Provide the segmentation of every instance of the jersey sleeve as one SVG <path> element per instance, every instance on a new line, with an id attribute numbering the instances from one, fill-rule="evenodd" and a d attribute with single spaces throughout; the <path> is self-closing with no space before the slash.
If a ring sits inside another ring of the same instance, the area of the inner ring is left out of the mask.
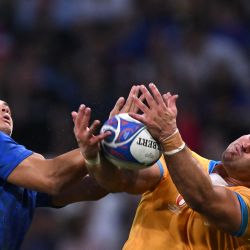
<path id="1" fill-rule="evenodd" d="M 199 162 L 201 167 L 207 172 L 209 172 L 209 169 L 212 167 L 210 166 L 212 161 L 201 156 L 195 152 L 193 151 L 191 151 L 191 153 L 194 159 L 195 159 Z"/>
<path id="2" fill-rule="evenodd" d="M 6 180 L 10 174 L 22 161 L 33 153 L 32 151 L 28 150 L 23 146 L 15 142 L 11 137 L 6 134 L 2 132 L 0 132 L 0 178 L 2 181 L 6 181 Z"/>
<path id="3" fill-rule="evenodd" d="M 220 162 L 218 161 L 213 161 L 205 158 L 190 150 L 190 154 L 191 153 L 193 158 L 197 160 L 200 164 L 200 165 L 206 172 L 210 173 L 211 170 L 211 173 L 213 169 L 215 165 L 216 165 Z M 157 164 L 160 170 L 161 176 L 161 177 L 166 178 L 169 174 L 166 163 L 164 156 L 163 154 L 160 159 L 157 162 Z"/>
<path id="4" fill-rule="evenodd" d="M 246 187 L 242 186 L 239 186 L 235 187 L 229 188 L 236 193 L 238 200 L 240 204 L 241 210 L 241 224 L 240 228 L 236 233 L 235 231 L 234 236 L 247 238 L 248 240 L 250 237 L 250 189 Z"/>
<path id="5" fill-rule="evenodd" d="M 165 178 L 168 173 L 168 171 L 165 160 L 163 154 L 158 161 L 156 162 L 158 163 L 156 163 L 159 168 L 160 174 L 160 179 Z"/>

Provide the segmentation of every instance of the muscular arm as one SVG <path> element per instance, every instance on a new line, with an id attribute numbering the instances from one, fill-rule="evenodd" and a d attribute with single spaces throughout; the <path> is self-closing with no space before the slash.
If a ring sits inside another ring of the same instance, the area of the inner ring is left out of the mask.
<path id="1" fill-rule="evenodd" d="M 160 171 L 157 165 L 136 171 L 119 169 L 101 157 L 101 162 L 97 161 L 97 165 L 89 165 L 88 162 L 95 162 L 100 150 L 100 141 L 110 134 L 106 132 L 101 135 L 95 135 L 96 127 L 99 123 L 99 121 L 95 121 L 90 125 L 89 125 L 91 113 L 91 109 L 82 104 L 77 112 L 72 112 L 73 121 L 75 125 L 74 130 L 77 141 L 82 154 L 87 160 L 85 164 L 90 174 L 96 179 L 98 183 L 110 192 L 125 192 L 133 194 L 139 194 L 151 189 L 160 181 Z M 111 113 L 111 116 L 116 114 L 118 112 L 125 112 L 131 110 L 136 110 L 132 102 L 132 95 L 139 92 L 138 86 L 131 89 L 130 95 L 124 107 L 123 105 L 124 99 L 120 97 Z"/>
<path id="2" fill-rule="evenodd" d="M 81 152 L 77 149 L 66 153 L 52 159 L 45 159 L 37 154 L 33 154 L 28 157 L 19 164 L 12 172 L 7 179 L 10 183 L 30 189 L 54 195 L 60 193 L 68 185 L 74 182 L 79 181 L 87 174 L 87 170 L 84 166 L 84 159 L 80 153 Z"/>
<path id="3" fill-rule="evenodd" d="M 153 188 L 159 183 L 161 176 L 160 170 L 157 164 L 156 164 L 151 167 L 139 170 L 119 169 L 103 158 L 100 165 L 96 165 L 94 166 L 88 167 L 89 172 L 97 181 L 103 187 L 111 192 L 126 192 L 132 194 L 140 194 Z"/>
<path id="4" fill-rule="evenodd" d="M 89 201 L 98 200 L 102 198 L 108 194 L 108 191 L 103 188 L 96 182 L 94 178 L 88 175 L 84 176 L 81 180 L 73 183 L 66 188 L 66 190 L 59 194 L 52 197 L 52 202 L 54 206 L 58 206 L 58 207 L 67 205 L 68 204 L 77 202 L 82 201 Z"/>
<path id="5" fill-rule="evenodd" d="M 217 186 L 213 186 L 208 174 L 204 171 L 197 160 L 193 158 L 189 149 L 185 148 L 177 154 L 171 156 L 167 156 L 166 159 L 170 175 L 178 190 L 182 195 L 189 206 L 198 212 L 204 215 L 205 217 L 219 228 L 228 232 L 233 233 L 239 230 L 241 222 L 241 213 L 240 206 L 236 194 L 224 187 Z"/>
<path id="6" fill-rule="evenodd" d="M 142 92 L 148 105 L 146 105 L 134 96 L 135 103 L 142 112 L 142 114 L 131 113 L 130 115 L 134 118 L 146 124 L 153 137 L 160 142 L 164 151 L 167 155 L 165 158 L 171 176 L 177 188 L 189 206 L 206 217 L 210 221 L 220 229 L 232 233 L 239 230 L 241 223 L 241 210 L 239 202 L 235 193 L 224 187 L 217 186 L 213 186 L 207 173 L 203 171 L 198 161 L 193 158 L 189 150 L 185 146 L 183 149 L 183 142 L 177 131 L 176 119 L 177 115 L 176 100 L 178 96 L 167 93 L 162 96 L 154 84 L 149 84 L 151 94 L 144 85 L 140 89 Z"/>

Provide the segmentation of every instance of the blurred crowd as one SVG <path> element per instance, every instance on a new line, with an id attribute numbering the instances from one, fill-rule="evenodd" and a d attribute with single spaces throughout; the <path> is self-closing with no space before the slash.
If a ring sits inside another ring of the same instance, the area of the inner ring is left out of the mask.
<path id="1" fill-rule="evenodd" d="M 0 0 L 0 99 L 6 100 L 12 108 L 14 119 L 14 139 L 28 148 L 50 157 L 76 147 L 72 131 L 71 111 L 77 109 L 80 103 L 84 103 L 92 108 L 93 119 L 105 121 L 118 96 L 126 97 L 132 84 L 147 84 L 152 81 L 164 92 L 170 91 L 179 95 L 179 127 L 185 140 L 190 147 L 208 158 L 219 159 L 220 155 L 227 144 L 242 134 L 249 133 L 250 123 L 249 109 L 250 101 L 250 0 L 242 0 L 88 0 Z M 42 209 L 38 211 L 32 227 L 22 250 L 89 250 L 119 250 L 126 239 L 133 217 L 138 198 L 124 194 L 112 194 L 99 201 L 73 205 L 58 210 Z"/>

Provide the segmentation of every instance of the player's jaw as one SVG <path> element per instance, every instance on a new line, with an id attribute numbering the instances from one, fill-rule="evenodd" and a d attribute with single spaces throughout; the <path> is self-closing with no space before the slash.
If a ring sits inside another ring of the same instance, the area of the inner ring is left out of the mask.
<path id="1" fill-rule="evenodd" d="M 11 115 L 10 109 L 7 103 L 3 101 L 0 100 L 0 131 L 1 131 L 9 135 L 11 135 L 13 128 L 13 121 Z"/>
<path id="2" fill-rule="evenodd" d="M 235 160 L 239 158 L 246 157 L 248 156 L 246 155 L 250 155 L 250 135 L 246 135 L 242 136 L 230 144 L 227 148 L 223 154 L 223 160 L 228 161 Z"/>
<path id="3" fill-rule="evenodd" d="M 12 131 L 12 123 L 11 121 L 7 121 L 6 118 L 1 117 L 0 122 L 0 131 L 1 131 L 9 135 L 11 135 Z"/>
<path id="4" fill-rule="evenodd" d="M 231 175 L 235 175 L 240 176 L 244 174 L 246 176 L 244 177 L 249 176 L 250 178 L 250 136 L 248 135 L 244 135 L 230 144 L 224 152 L 222 156 L 222 160 L 223 164 L 226 169 L 230 174 Z"/>

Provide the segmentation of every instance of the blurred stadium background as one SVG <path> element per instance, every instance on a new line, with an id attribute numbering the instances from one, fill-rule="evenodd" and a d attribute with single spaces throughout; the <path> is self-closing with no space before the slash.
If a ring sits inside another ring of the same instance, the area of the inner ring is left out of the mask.
<path id="1" fill-rule="evenodd" d="M 50 157 L 75 147 L 70 112 L 83 103 L 93 108 L 93 119 L 106 120 L 110 110 L 119 96 L 126 96 L 132 84 L 147 84 L 152 81 L 163 91 L 169 91 L 179 94 L 179 126 L 186 141 L 191 148 L 209 158 L 219 159 L 224 147 L 235 138 L 250 131 L 250 13 L 250 0 L 244 0 L 101 0 L 0 0 L 0 98 L 5 100 L 11 105 L 15 123 L 13 138 L 28 148 Z M 37 210 L 34 222 L 21 250 L 120 250 L 127 237 L 139 197 L 122 194 L 113 194 L 99 201 L 71 205 L 59 210 L 47 209 Z"/>

